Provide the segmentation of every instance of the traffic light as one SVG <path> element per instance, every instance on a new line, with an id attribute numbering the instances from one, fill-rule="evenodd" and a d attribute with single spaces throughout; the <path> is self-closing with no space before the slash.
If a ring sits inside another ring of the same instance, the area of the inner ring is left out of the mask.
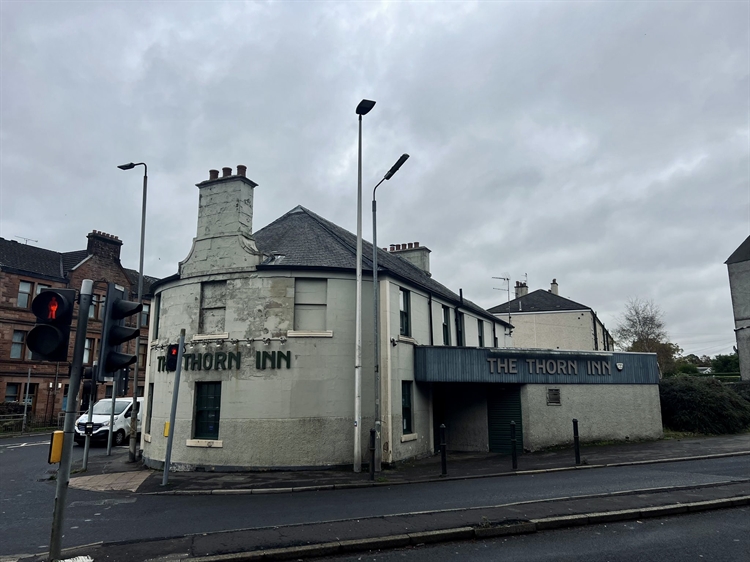
<path id="1" fill-rule="evenodd" d="M 37 318 L 36 324 L 27 337 L 27 346 L 32 352 L 32 360 L 40 360 L 64 362 L 68 360 L 68 351 L 71 325 L 76 297 L 76 291 L 72 289 L 49 289 L 41 292 L 34 299 L 32 303 L 32 310 Z"/>
<path id="2" fill-rule="evenodd" d="M 113 384 L 117 383 L 116 384 L 117 391 L 116 396 L 127 396 L 128 392 L 129 384 L 129 368 L 125 368 L 118 372 L 115 380 Z"/>
<path id="3" fill-rule="evenodd" d="M 94 374 L 96 368 L 87 367 L 83 369 L 82 377 L 83 385 L 81 396 L 81 411 L 87 411 L 93 399 L 95 402 L 96 392 L 96 378 Z"/>
<path id="4" fill-rule="evenodd" d="M 176 371 L 179 351 L 179 344 L 170 344 L 167 348 L 166 366 L 166 370 L 171 372 Z"/>
<path id="5" fill-rule="evenodd" d="M 139 314 L 143 308 L 140 303 L 124 300 L 125 292 L 123 288 L 109 282 L 106 299 L 106 305 L 100 349 L 99 366 L 99 377 L 106 377 L 136 362 L 138 358 L 137 354 L 128 354 L 119 352 L 119 345 L 138 337 L 140 333 L 139 328 L 129 328 L 125 326 L 125 318 Z"/>

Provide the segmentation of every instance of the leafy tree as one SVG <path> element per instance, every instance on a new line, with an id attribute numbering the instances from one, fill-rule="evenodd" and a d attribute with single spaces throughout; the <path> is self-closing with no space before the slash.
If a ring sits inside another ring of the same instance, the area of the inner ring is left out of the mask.
<path id="1" fill-rule="evenodd" d="M 615 336 L 623 347 L 633 351 L 656 352 L 656 345 L 666 341 L 667 335 L 663 319 L 663 312 L 652 300 L 643 300 L 636 297 L 628 300 L 623 314 L 618 320 L 618 324 L 614 331 Z M 631 349 L 637 344 L 639 350 Z"/>
<path id="2" fill-rule="evenodd" d="M 711 362 L 712 373 L 716 374 L 719 373 L 739 373 L 740 371 L 738 354 L 735 351 L 735 353 L 728 355 L 717 354 Z"/>
<path id="3" fill-rule="evenodd" d="M 657 364 L 662 374 L 670 374 L 675 372 L 677 367 L 676 362 L 682 351 L 679 346 L 668 341 L 662 311 L 653 301 L 636 298 L 630 298 L 626 304 L 624 314 L 618 319 L 618 324 L 614 331 L 615 336 L 618 340 L 621 347 L 628 351 L 657 353 Z"/>

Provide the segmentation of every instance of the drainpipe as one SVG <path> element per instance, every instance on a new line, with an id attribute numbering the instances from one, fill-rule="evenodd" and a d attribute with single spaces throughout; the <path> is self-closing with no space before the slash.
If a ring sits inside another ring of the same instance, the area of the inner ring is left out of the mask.
<path id="1" fill-rule="evenodd" d="M 433 325 L 433 312 L 432 308 L 433 304 L 432 297 L 431 293 L 429 293 L 428 303 L 429 319 L 429 338 L 430 346 L 434 346 Z"/>

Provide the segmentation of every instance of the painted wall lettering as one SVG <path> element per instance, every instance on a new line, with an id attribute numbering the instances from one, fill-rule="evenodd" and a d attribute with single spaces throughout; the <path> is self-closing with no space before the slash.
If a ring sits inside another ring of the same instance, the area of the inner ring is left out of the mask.
<path id="1" fill-rule="evenodd" d="M 215 353 L 188 353 L 183 355 L 183 370 L 188 371 L 215 370 L 226 370 L 239 369 L 241 365 L 241 353 L 227 352 L 217 352 Z M 166 370 L 166 362 L 164 356 L 159 356 L 157 363 L 157 371 L 161 372 Z"/>

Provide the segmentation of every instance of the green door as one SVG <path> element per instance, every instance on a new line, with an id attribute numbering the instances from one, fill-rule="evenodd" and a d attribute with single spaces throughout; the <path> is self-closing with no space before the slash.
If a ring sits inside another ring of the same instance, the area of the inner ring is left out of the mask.
<path id="1" fill-rule="evenodd" d="M 519 454 L 523 451 L 521 411 L 520 385 L 488 384 L 488 416 L 489 438 L 489 448 L 491 452 L 507 454 L 511 454 L 511 441 L 510 422 L 515 421 L 517 445 L 516 449 Z"/>

